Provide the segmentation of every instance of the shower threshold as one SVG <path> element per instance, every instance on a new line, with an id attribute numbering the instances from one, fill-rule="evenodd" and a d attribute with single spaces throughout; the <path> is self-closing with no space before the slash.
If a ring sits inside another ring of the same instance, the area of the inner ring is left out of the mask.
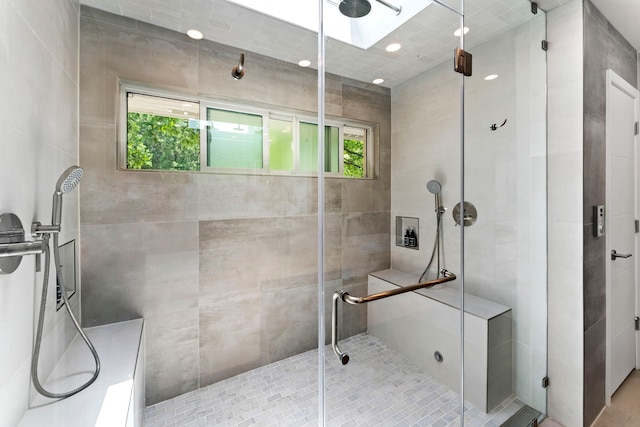
<path id="1" fill-rule="evenodd" d="M 340 341 L 344 348 L 358 349 L 348 366 L 342 366 L 334 359 L 330 346 L 325 347 L 326 426 L 361 425 L 392 426 L 458 426 L 460 422 L 458 394 L 435 380 L 420 368 L 413 365 L 374 336 L 364 333 Z M 145 408 L 144 427 L 249 426 L 318 426 L 317 350 L 311 350 L 210 385 Z M 465 402 L 465 426 L 485 426 L 498 427 L 525 405 L 518 400 L 511 397 L 487 414 L 471 404 Z"/>

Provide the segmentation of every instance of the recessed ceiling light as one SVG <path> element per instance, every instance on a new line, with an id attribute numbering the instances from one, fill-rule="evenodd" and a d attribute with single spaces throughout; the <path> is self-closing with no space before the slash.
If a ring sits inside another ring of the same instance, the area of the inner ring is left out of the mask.
<path id="1" fill-rule="evenodd" d="M 372 83 L 373 83 L 378 85 L 383 83 L 384 81 L 385 80 L 381 78 L 377 78 L 372 81 Z"/>
<path id="2" fill-rule="evenodd" d="M 386 47 L 386 51 L 391 52 L 395 52 L 397 51 L 401 48 L 401 44 L 399 43 L 391 43 Z"/>
<path id="3" fill-rule="evenodd" d="M 305 59 L 298 62 L 298 65 L 301 67 L 308 67 L 312 64 L 311 63 L 310 61 Z"/>
<path id="4" fill-rule="evenodd" d="M 488 75 L 483 79 L 488 81 L 496 79 L 499 76 L 496 74 L 490 74 L 492 75 Z"/>
<path id="5" fill-rule="evenodd" d="M 204 38 L 203 33 L 195 29 L 191 29 L 187 31 L 187 35 L 191 38 L 195 40 L 199 40 Z"/>
<path id="6" fill-rule="evenodd" d="M 455 30 L 453 34 L 454 34 L 455 37 L 460 37 L 461 33 L 460 29 L 459 28 Z M 469 29 L 468 27 L 464 27 L 464 32 L 465 36 L 469 31 Z"/>

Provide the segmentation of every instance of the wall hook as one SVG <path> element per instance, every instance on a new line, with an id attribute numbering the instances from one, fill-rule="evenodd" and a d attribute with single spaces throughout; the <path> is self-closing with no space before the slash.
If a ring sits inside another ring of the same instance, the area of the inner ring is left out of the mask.
<path id="1" fill-rule="evenodd" d="M 490 130 L 494 131 L 502 127 L 507 123 L 507 119 L 505 119 L 503 123 L 500 125 L 499 126 L 496 124 L 495 123 L 490 125 Z"/>

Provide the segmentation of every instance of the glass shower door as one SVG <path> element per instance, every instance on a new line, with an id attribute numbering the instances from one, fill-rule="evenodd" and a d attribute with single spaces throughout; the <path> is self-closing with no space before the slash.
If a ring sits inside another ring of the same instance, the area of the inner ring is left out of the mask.
<path id="1" fill-rule="evenodd" d="M 327 120 L 370 122 L 373 144 L 367 149 L 371 157 L 370 175 L 356 179 L 328 174 L 323 178 L 326 190 L 324 224 L 332 224 L 342 242 L 342 274 L 324 282 L 322 305 L 327 346 L 319 380 L 324 397 L 320 416 L 328 426 L 354 422 L 374 422 L 378 425 L 421 424 L 500 424 L 513 416 L 543 419 L 546 409 L 546 161 L 546 58 L 540 42 L 546 38 L 545 13 L 523 0 L 507 10 L 488 3 L 473 6 L 462 20 L 463 1 L 435 2 L 412 13 L 407 2 L 396 2 L 401 11 L 372 0 L 369 14 L 355 9 L 342 12 L 363 17 L 340 17 L 340 6 L 324 3 L 326 75 L 319 85 Z M 461 47 L 473 56 L 471 76 L 455 72 L 454 48 Z M 379 24 L 394 22 L 404 15 L 405 21 L 378 39 L 367 29 L 367 19 Z M 352 38 L 349 42 L 331 35 L 329 29 L 335 19 Z M 451 273 L 455 280 L 430 286 L 435 281 Z M 404 293 L 407 287 L 427 282 L 426 288 Z"/>
<path id="2" fill-rule="evenodd" d="M 353 2 L 323 3 L 326 37 L 324 60 L 326 69 L 318 97 L 324 97 L 324 120 L 347 124 L 351 128 L 367 129 L 362 149 L 353 150 L 353 137 L 345 132 L 340 143 L 345 172 L 352 159 L 364 156 L 365 173 L 357 177 L 327 172 L 323 178 L 326 191 L 324 217 L 328 237 L 342 240 L 341 274 L 324 281 L 324 321 L 327 346 L 320 376 L 325 401 L 320 415 L 326 425 L 362 424 L 379 425 L 430 425 L 440 420 L 450 423 L 460 419 L 461 396 L 460 335 L 460 234 L 449 213 L 460 199 L 462 74 L 453 71 L 454 49 L 460 47 L 461 9 L 461 1 L 443 5 L 429 1 L 355 2 L 370 7 L 369 11 L 346 7 Z"/>

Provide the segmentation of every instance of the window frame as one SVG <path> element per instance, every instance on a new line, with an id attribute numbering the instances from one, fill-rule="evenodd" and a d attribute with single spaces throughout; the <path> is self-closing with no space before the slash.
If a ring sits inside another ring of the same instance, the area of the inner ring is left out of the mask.
<path id="1" fill-rule="evenodd" d="M 242 103 L 217 100 L 157 89 L 140 84 L 121 81 L 119 95 L 119 109 L 117 155 L 117 169 L 125 171 L 173 173 L 179 172 L 245 175 L 260 175 L 306 177 L 317 177 L 317 172 L 300 172 L 300 123 L 318 124 L 318 117 L 306 112 L 295 111 L 291 109 L 248 106 Z M 127 129 L 128 107 L 127 97 L 130 92 L 142 95 L 160 97 L 173 100 L 199 104 L 200 129 L 200 169 L 196 171 L 189 171 L 158 169 L 128 169 L 127 164 L 127 148 L 128 138 Z M 209 108 L 261 116 L 263 125 L 262 134 L 262 169 L 212 167 L 207 165 L 207 152 L 208 124 L 207 112 Z M 379 125 L 375 123 L 327 116 L 325 120 L 325 126 L 338 128 L 339 134 L 338 172 L 325 172 L 325 177 L 355 180 L 370 180 L 376 178 L 374 166 L 376 159 L 377 136 Z M 292 122 L 293 158 L 293 170 L 272 170 L 270 160 L 269 121 L 271 119 Z M 365 177 L 344 176 L 344 127 L 360 128 L 366 130 L 365 153 Z"/>

